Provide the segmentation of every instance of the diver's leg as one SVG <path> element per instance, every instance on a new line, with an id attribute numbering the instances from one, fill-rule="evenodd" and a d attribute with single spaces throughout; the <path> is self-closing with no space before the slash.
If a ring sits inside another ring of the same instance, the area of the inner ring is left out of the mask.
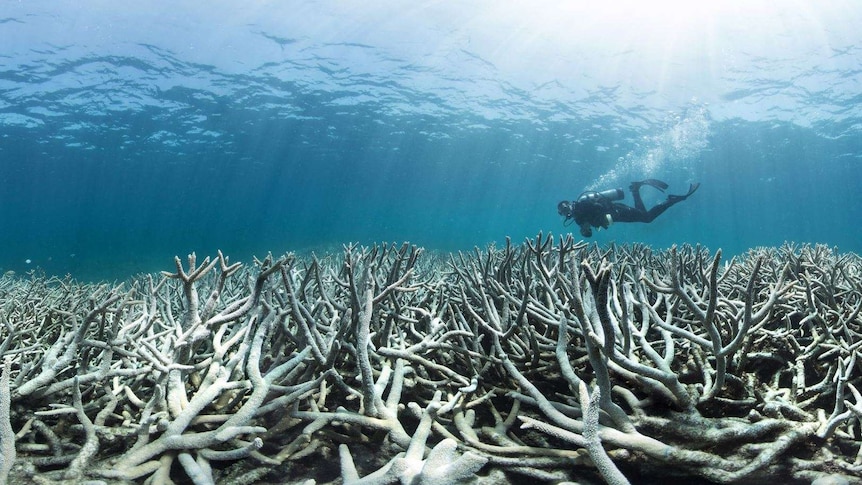
<path id="1" fill-rule="evenodd" d="M 647 212 L 639 191 L 642 185 L 648 185 L 657 189 L 663 192 L 668 188 L 668 184 L 660 180 L 654 179 L 646 179 L 641 181 L 632 182 L 629 188 L 632 193 L 635 203 L 635 208 L 644 212 L 645 213 Z"/>
<path id="2" fill-rule="evenodd" d="M 637 210 L 645 213 L 646 211 L 645 205 L 640 194 L 640 188 L 643 182 L 633 182 L 629 187 L 633 197 L 635 206 L 634 208 Z"/>
<path id="3" fill-rule="evenodd" d="M 658 204 L 646 212 L 643 222 L 650 222 L 661 214 L 670 207 L 679 202 L 685 200 L 697 190 L 700 184 L 698 182 L 690 185 L 689 191 L 684 195 L 669 195 L 666 200 Z"/>
<path id="4" fill-rule="evenodd" d="M 631 207 L 621 203 L 614 203 L 611 213 L 612 222 L 642 222 L 646 214 L 646 210 Z"/>
<path id="5" fill-rule="evenodd" d="M 639 222 L 643 222 L 647 223 L 651 222 L 669 208 L 681 200 L 673 200 L 669 197 L 668 199 L 660 203 L 653 207 L 649 211 L 645 211 L 643 219 Z"/>

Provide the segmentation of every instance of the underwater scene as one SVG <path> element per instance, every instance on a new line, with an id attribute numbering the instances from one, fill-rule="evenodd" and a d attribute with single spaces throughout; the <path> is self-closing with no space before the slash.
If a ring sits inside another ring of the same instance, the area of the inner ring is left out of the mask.
<path id="1" fill-rule="evenodd" d="M 849 0 L 691 2 L 676 0 L 402 2 L 388 1 L 122 2 L 0 2 L 0 478 L 8 484 L 382 484 L 512 483 L 647 484 L 862 484 L 862 32 L 862 4 Z"/>

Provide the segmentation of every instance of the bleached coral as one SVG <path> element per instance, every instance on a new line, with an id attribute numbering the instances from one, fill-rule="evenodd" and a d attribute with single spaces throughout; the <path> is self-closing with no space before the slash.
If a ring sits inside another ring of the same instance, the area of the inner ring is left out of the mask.
<path id="1" fill-rule="evenodd" d="M 265 258 L 246 268 L 225 258 L 176 260 L 174 272 L 141 277 L 119 286 L 85 285 L 70 280 L 0 277 L 0 327 L 5 366 L 0 379 L 0 472 L 9 482 L 122 483 L 264 483 L 268 482 L 421 483 L 499 482 L 525 476 L 544 482 L 595 481 L 624 484 L 631 476 L 671 475 L 721 483 L 777 477 L 799 481 L 842 475 L 852 484 L 862 472 L 862 401 L 858 354 L 862 323 L 862 260 L 821 246 L 762 248 L 723 264 L 721 254 L 687 246 L 657 253 L 644 246 L 597 247 L 540 236 L 521 245 L 435 258 L 412 246 L 345 247 L 342 256 Z"/>

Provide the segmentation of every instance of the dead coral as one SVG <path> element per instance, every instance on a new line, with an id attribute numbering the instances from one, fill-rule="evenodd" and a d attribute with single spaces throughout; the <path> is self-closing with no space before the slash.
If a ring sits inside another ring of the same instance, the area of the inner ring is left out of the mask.
<path id="1" fill-rule="evenodd" d="M 837 474 L 854 484 L 862 471 L 862 401 L 858 354 L 862 344 L 862 260 L 821 246 L 762 248 L 728 262 L 702 248 L 686 246 L 659 253 L 642 246 L 597 247 L 539 235 L 534 241 L 445 258 L 428 256 L 414 246 L 345 247 L 342 256 L 265 258 L 246 268 L 225 258 L 176 260 L 176 272 L 145 276 L 116 287 L 78 284 L 70 280 L 0 277 L 2 348 L 6 364 L 0 380 L 0 472 L 9 482 L 78 483 L 262 483 L 271 482 L 418 483 L 494 482 L 522 475 L 543 481 L 605 481 L 619 484 L 658 473 L 728 484 L 774 477 L 808 481 Z"/>

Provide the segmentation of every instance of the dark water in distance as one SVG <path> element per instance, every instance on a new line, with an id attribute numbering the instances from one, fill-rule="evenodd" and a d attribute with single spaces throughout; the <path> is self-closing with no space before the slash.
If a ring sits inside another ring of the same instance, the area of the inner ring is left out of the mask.
<path id="1" fill-rule="evenodd" d="M 703 183 L 697 194 L 650 224 L 618 224 L 592 238 L 599 242 L 643 242 L 659 248 L 697 242 L 730 255 L 786 241 L 826 243 L 845 251 L 862 251 L 862 201 L 858 194 L 862 172 L 862 45 L 862 5 L 851 1 L 786 5 L 731 2 L 712 7 L 676 5 L 674 16 L 623 0 L 617 9 L 580 2 L 471 2 L 465 6 L 446 3 L 228 2 L 148 2 L 144 5 L 49 1 L 0 3 L 0 270 L 23 272 L 40 266 L 48 273 L 83 278 L 123 278 L 137 272 L 171 269 L 173 255 L 213 255 L 218 248 L 235 260 L 284 251 L 333 250 L 348 242 L 409 241 L 430 249 L 450 251 L 535 236 L 538 231 L 566 233 L 555 205 L 586 190 L 628 186 L 629 181 L 650 176 L 670 182 L 669 193 L 684 193 L 692 181 Z M 661 199 L 647 187 L 648 204 Z"/>

